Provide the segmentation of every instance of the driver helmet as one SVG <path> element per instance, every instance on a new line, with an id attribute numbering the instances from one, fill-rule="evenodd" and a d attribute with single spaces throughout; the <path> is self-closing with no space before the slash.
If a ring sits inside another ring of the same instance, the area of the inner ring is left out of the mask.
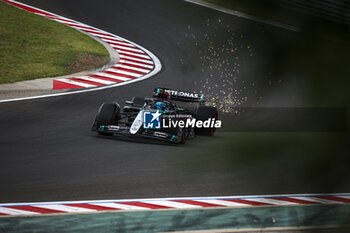
<path id="1" fill-rule="evenodd" d="M 166 103 L 162 102 L 156 102 L 155 104 L 155 108 L 159 110 L 165 110 L 166 106 Z"/>

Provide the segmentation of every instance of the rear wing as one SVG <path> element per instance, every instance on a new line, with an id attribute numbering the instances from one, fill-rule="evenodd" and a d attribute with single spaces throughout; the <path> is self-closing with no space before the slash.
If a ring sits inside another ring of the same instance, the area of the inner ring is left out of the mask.
<path id="1" fill-rule="evenodd" d="M 204 94 L 200 94 L 192 92 L 188 92 L 177 90 L 173 90 L 166 88 L 155 88 L 153 94 L 154 97 L 159 97 L 160 95 L 166 93 L 164 94 L 168 95 L 170 100 L 173 100 L 187 102 L 204 102 Z"/>

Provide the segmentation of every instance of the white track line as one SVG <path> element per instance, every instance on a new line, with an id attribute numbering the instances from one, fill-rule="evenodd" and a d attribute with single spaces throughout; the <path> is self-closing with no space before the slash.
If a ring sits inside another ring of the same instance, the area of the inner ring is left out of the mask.
<path id="1" fill-rule="evenodd" d="M 198 5 L 205 7 L 222 12 L 228 14 L 254 21 L 272 26 L 292 31 L 296 32 L 300 32 L 301 30 L 297 27 L 281 23 L 275 21 L 262 18 L 254 16 L 241 12 L 234 10 L 229 9 L 213 4 L 200 0 L 184 0 L 184 1 Z"/>

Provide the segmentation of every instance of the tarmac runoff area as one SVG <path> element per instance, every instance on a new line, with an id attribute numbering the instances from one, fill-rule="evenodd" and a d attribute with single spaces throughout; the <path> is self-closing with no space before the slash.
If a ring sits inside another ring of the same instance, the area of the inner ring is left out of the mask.
<path id="1" fill-rule="evenodd" d="M 106 64 L 101 67 L 98 67 L 94 69 L 72 74 L 63 76 L 55 77 L 42 78 L 33 80 L 22 81 L 13 83 L 5 84 L 0 84 L 0 101 L 3 100 L 22 98 L 52 94 L 68 92 L 72 90 L 62 89 L 53 89 L 53 81 L 62 78 L 70 78 L 78 76 L 82 76 L 87 74 L 101 71 L 111 67 L 118 63 L 120 58 L 118 52 L 114 49 L 107 43 L 96 37 L 88 33 L 79 31 L 94 39 L 103 45 L 108 51 L 110 56 L 109 60 Z"/>

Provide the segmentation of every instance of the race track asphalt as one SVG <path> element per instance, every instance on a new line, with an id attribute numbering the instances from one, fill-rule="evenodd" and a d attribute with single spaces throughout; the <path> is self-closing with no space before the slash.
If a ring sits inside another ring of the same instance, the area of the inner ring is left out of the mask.
<path id="1" fill-rule="evenodd" d="M 96 1 L 92 0 L 21 0 L 23 2 L 110 32 L 135 42 L 150 50 L 161 60 L 163 68 L 159 74 L 147 80 L 124 86 L 93 92 L 50 98 L 4 103 L 0 103 L 0 202 L 18 202 L 166 197 L 187 196 L 211 196 L 259 194 L 320 192 L 324 190 L 316 188 L 299 179 L 297 172 L 289 177 L 274 161 L 265 161 L 258 165 L 244 168 L 244 172 L 233 169 L 222 170 L 220 156 L 214 154 L 210 157 L 201 158 L 200 153 L 196 153 L 203 145 L 212 144 L 225 138 L 231 128 L 225 126 L 215 138 L 199 137 L 185 145 L 177 146 L 147 142 L 101 137 L 89 130 L 100 103 L 111 101 L 122 102 L 136 96 L 150 96 L 154 87 L 160 86 L 179 89 L 209 92 L 210 98 L 215 98 L 215 94 L 231 85 L 234 90 L 226 90 L 223 96 L 238 89 L 237 98 L 231 100 L 248 107 L 256 107 L 261 101 L 265 106 L 288 107 L 302 105 L 303 87 L 298 87 L 292 82 L 281 82 L 281 75 L 270 75 L 279 72 L 279 61 L 298 33 L 225 14 L 179 0 L 131 0 L 127 1 L 117 0 Z M 224 125 L 229 125 L 234 117 L 233 112 L 221 114 Z M 228 61 L 216 60 L 219 52 L 226 54 Z M 330 190 L 342 192 L 350 191 L 349 186 L 347 188 Z M 230 80 L 236 84 L 227 84 L 222 80 Z M 266 177 L 261 177 L 265 170 L 270 171 L 266 173 Z"/>

